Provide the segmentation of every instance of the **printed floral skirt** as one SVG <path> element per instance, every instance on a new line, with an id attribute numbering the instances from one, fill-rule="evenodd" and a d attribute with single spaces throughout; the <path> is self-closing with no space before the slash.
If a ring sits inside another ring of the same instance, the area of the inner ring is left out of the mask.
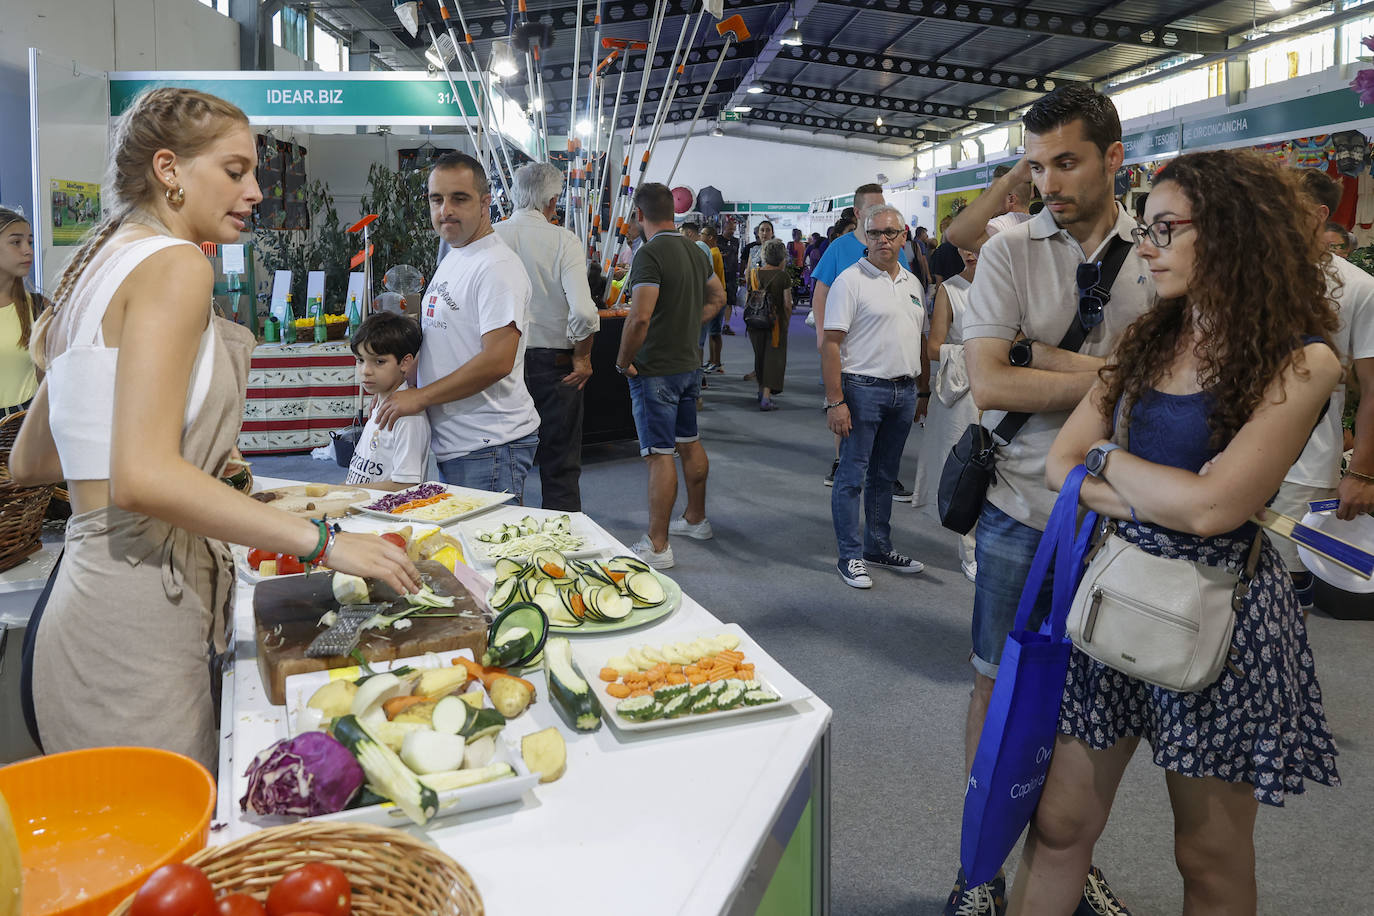
<path id="1" fill-rule="evenodd" d="M 1281 806 L 1286 794 L 1302 794 L 1306 779 L 1332 786 L 1340 785 L 1335 763 L 1337 749 L 1328 728 L 1302 614 L 1281 559 L 1266 538 L 1257 570 L 1236 621 L 1230 658 L 1217 681 L 1199 692 L 1179 693 L 1139 681 L 1073 650 L 1058 727 L 1061 733 L 1081 739 L 1096 749 L 1106 749 L 1125 737 L 1143 737 L 1151 745 L 1155 764 L 1184 775 L 1250 783 L 1259 802 Z M 1233 535 L 1203 538 L 1143 524 L 1119 523 L 1117 533 L 1153 554 L 1239 569 L 1243 566 L 1253 535 L 1253 525 Z"/>

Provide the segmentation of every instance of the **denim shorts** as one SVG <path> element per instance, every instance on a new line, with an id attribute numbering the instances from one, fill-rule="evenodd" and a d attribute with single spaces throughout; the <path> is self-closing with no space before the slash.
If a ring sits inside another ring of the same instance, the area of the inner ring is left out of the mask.
<path id="1" fill-rule="evenodd" d="M 642 456 L 653 454 L 675 454 L 677 443 L 699 441 L 696 402 L 700 395 L 700 369 L 687 372 L 663 376 L 635 376 L 628 379 L 633 414 Z"/>
<path id="2" fill-rule="evenodd" d="M 721 337 L 723 332 L 725 313 L 726 310 L 723 308 L 714 315 L 707 323 L 702 325 L 699 337 L 699 347 L 705 346 L 708 336 Z"/>
<path id="3" fill-rule="evenodd" d="M 978 521 L 975 555 L 978 563 L 972 624 L 973 666 L 981 674 L 995 679 L 1007 636 L 1013 628 L 1019 601 L 1043 532 L 1013 519 L 989 502 L 985 502 Z M 1028 629 L 1037 630 L 1051 610 L 1053 576 L 1046 575 Z"/>

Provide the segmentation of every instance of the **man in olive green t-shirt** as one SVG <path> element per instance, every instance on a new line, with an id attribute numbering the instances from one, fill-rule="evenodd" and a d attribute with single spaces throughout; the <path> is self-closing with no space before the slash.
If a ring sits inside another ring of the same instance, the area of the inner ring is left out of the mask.
<path id="1" fill-rule="evenodd" d="M 635 214 L 647 241 L 635 255 L 628 282 L 631 293 L 630 313 L 625 322 L 616 369 L 627 377 L 641 452 L 649 467 L 649 531 L 633 548 L 646 563 L 660 569 L 675 565 L 668 539 L 669 531 L 703 540 L 713 536 L 705 514 L 705 490 L 709 464 L 697 432 L 696 401 L 700 391 L 698 336 L 702 326 L 724 306 L 725 292 L 709 261 L 695 244 L 675 231 L 672 193 L 664 184 L 650 183 L 641 186 L 635 194 Z M 669 523 L 678 490 L 674 454 L 680 454 L 689 497 L 684 516 Z"/>

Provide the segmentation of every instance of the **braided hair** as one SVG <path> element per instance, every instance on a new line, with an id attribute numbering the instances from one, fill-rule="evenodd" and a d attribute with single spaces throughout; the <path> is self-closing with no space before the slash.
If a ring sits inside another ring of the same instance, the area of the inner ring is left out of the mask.
<path id="1" fill-rule="evenodd" d="M 46 339 L 52 319 L 67 303 L 80 278 L 111 236 L 128 222 L 139 222 L 162 228 L 156 213 L 157 198 L 162 192 L 150 164 L 158 150 L 169 149 L 182 158 L 194 158 L 221 137 L 228 125 L 249 123 L 245 114 L 236 106 L 217 97 L 193 89 L 164 87 L 143 91 L 117 121 L 113 131 L 105 185 L 107 210 L 102 220 L 87 233 L 64 267 L 52 298 L 52 305 L 37 322 L 31 347 L 36 365 L 45 369 L 49 358 Z"/>

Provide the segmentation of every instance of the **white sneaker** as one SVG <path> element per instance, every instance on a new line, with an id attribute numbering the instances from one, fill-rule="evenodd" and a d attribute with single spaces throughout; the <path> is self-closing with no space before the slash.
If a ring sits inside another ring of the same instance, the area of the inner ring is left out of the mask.
<path id="1" fill-rule="evenodd" d="M 961 563 L 961 567 L 963 574 L 968 581 L 976 584 L 976 580 L 978 565 L 976 561 L 966 561 Z"/>
<path id="2" fill-rule="evenodd" d="M 670 522 L 669 529 L 670 534 L 681 535 L 699 540 L 706 540 L 713 538 L 713 531 L 709 519 L 704 518 L 700 523 L 688 523 L 685 517 L 677 517 Z"/>
<path id="3" fill-rule="evenodd" d="M 662 552 L 654 551 L 650 537 L 646 533 L 631 549 L 641 559 L 652 568 L 659 569 L 665 569 L 673 567 L 675 563 L 671 545 L 669 543 Z"/>

